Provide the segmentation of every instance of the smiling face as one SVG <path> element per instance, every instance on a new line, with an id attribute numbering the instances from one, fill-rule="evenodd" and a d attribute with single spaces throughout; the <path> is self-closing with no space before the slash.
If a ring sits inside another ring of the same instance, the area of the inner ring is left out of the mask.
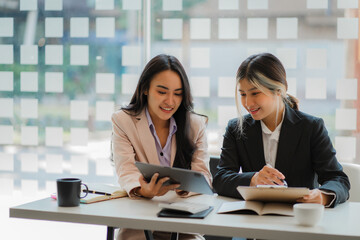
<path id="1" fill-rule="evenodd" d="M 239 90 L 241 98 L 241 102 L 243 106 L 251 115 L 255 120 L 262 120 L 267 126 L 270 130 L 274 128 L 276 119 L 276 115 L 278 103 L 282 105 L 278 115 L 282 114 L 283 106 L 282 101 L 280 101 L 280 97 L 269 90 L 265 88 L 262 92 L 252 84 L 246 79 L 239 80 Z"/>
<path id="2" fill-rule="evenodd" d="M 150 83 L 149 90 L 144 93 L 147 95 L 148 110 L 152 120 L 154 124 L 162 123 L 169 120 L 173 114 L 177 111 L 182 101 L 183 97 L 183 88 L 181 80 L 179 76 L 176 72 L 170 70 L 166 70 L 155 75 Z"/>

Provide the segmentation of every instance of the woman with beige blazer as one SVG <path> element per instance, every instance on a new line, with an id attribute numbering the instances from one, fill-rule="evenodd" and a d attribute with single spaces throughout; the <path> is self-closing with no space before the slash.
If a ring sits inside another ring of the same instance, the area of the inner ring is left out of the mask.
<path id="1" fill-rule="evenodd" d="M 150 199 L 156 196 L 161 196 L 174 189 L 180 197 L 190 196 L 188 192 L 177 190 L 178 184 L 161 186 L 169 178 L 162 178 L 158 180 L 158 174 L 154 174 L 150 182 L 146 181 L 135 166 L 135 161 L 194 170 L 203 173 L 211 183 L 211 175 L 208 169 L 209 157 L 207 151 L 207 141 L 205 131 L 207 118 L 193 112 L 193 105 L 188 78 L 182 65 L 175 57 L 167 55 L 157 55 L 145 67 L 141 75 L 135 92 L 128 106 L 122 108 L 113 114 L 112 119 L 113 130 L 112 145 L 116 170 L 119 183 L 127 192 L 130 198 L 138 198 L 142 197 Z M 116 239 L 145 239 L 144 231 L 128 229 L 121 229 Z M 170 239 L 170 233 L 162 232 L 153 232 L 154 239 Z M 179 239 L 203 239 L 201 235 L 181 233 Z"/>

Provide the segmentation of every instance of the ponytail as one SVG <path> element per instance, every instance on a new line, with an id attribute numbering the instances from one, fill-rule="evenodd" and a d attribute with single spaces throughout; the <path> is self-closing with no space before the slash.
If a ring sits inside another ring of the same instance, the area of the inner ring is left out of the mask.
<path id="1" fill-rule="evenodd" d="M 295 110 L 299 110 L 299 100 L 295 97 L 287 93 L 286 98 L 284 98 L 284 102 L 288 104 L 291 108 Z"/>

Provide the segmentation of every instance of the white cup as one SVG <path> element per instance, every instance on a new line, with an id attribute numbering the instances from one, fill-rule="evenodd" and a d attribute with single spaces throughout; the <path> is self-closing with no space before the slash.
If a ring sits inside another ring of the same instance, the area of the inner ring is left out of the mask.
<path id="1" fill-rule="evenodd" d="M 301 225 L 306 226 L 314 226 L 319 223 L 322 218 L 324 210 L 324 206 L 320 204 L 312 203 L 297 203 L 299 204 L 295 204 L 293 208 L 296 221 Z"/>

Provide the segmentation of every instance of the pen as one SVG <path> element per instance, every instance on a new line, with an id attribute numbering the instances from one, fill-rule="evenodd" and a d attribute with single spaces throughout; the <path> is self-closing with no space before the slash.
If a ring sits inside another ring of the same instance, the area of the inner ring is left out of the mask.
<path id="1" fill-rule="evenodd" d="M 84 188 L 83 192 L 91 193 L 94 194 L 98 194 L 107 196 L 111 196 L 112 194 L 107 193 L 93 190 L 85 190 Z"/>
<path id="2" fill-rule="evenodd" d="M 278 178 L 284 185 L 285 186 L 287 187 L 288 185 L 286 181 L 285 180 L 285 179 Z M 273 168 L 271 164 L 267 163 L 266 165 L 272 168 Z M 274 182 L 274 184 L 278 185 L 278 184 Z"/>

